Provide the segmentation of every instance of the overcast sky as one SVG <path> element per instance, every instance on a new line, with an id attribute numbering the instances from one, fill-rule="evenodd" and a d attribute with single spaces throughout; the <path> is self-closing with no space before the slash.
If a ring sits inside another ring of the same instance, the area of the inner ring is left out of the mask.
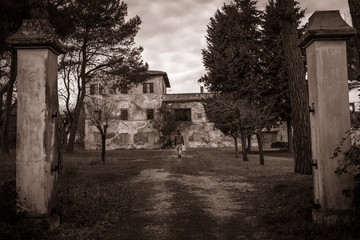
<path id="1" fill-rule="evenodd" d="M 144 61 L 148 62 L 150 70 L 159 70 L 167 73 L 170 81 L 171 87 L 169 93 L 192 93 L 200 91 L 200 86 L 197 81 L 205 72 L 202 62 L 201 50 L 207 45 L 205 40 L 207 25 L 217 9 L 221 8 L 224 2 L 229 4 L 230 0 L 124 0 L 128 5 L 129 18 L 138 15 L 142 21 L 139 32 L 136 38 L 136 45 L 141 45 L 144 49 L 142 56 Z M 301 7 L 307 9 L 305 22 L 314 11 L 321 10 L 340 10 L 342 16 L 346 18 L 349 24 L 349 14 L 348 5 L 346 0 L 299 0 Z M 268 0 L 258 0 L 258 10 L 263 9 Z"/>

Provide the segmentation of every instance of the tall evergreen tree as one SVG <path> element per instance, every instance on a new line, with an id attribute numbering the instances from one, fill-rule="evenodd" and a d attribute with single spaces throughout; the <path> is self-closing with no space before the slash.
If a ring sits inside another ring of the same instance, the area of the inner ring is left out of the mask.
<path id="1" fill-rule="evenodd" d="M 259 78 L 259 70 L 260 38 L 259 26 L 261 19 L 259 18 L 260 13 L 255 6 L 258 1 L 252 0 L 236 0 L 228 4 L 224 4 L 222 8 L 216 11 L 215 15 L 209 21 L 206 38 L 207 42 L 207 48 L 202 50 L 203 61 L 206 71 L 206 73 L 199 81 L 205 84 L 211 92 L 223 93 L 238 92 L 238 95 L 255 95 L 255 87 Z"/>
<path id="2" fill-rule="evenodd" d="M 360 2 L 356 0 L 348 0 L 348 3 L 350 11 L 352 22 L 353 27 L 357 29 L 358 33 L 355 37 L 355 44 L 357 51 L 358 58 L 358 62 L 360 62 L 360 22 Z"/>
<path id="3" fill-rule="evenodd" d="M 360 2 L 355 0 L 348 0 L 348 3 L 350 11 L 352 22 L 352 26 L 357 29 L 358 33 L 353 37 L 347 41 L 347 54 L 348 70 L 349 80 L 356 80 L 360 81 Z"/>
<path id="4" fill-rule="evenodd" d="M 231 93 L 231 98 L 226 97 L 229 105 L 236 105 L 237 101 L 246 99 L 250 102 L 255 100 L 259 94 L 257 90 L 257 86 L 260 80 L 260 52 L 261 46 L 259 25 L 260 27 L 260 12 L 255 8 L 257 1 L 253 0 L 235 0 L 228 4 L 224 4 L 222 8 L 217 10 L 207 26 L 207 48 L 202 50 L 203 62 L 206 72 L 199 80 L 212 92 L 218 93 L 226 95 Z M 237 148 L 237 138 L 241 135 L 244 160 L 247 160 L 245 144 L 247 132 L 242 126 L 234 127 L 232 123 L 231 133 Z M 213 109 L 210 102 L 206 109 Z M 231 122 L 232 118 L 222 118 Z M 211 114 L 209 110 L 206 114 Z M 226 128 L 223 132 L 227 132 Z"/>
<path id="5" fill-rule="evenodd" d="M 304 62 L 301 50 L 297 45 L 299 37 L 298 28 L 298 20 L 296 16 L 295 5 L 296 7 L 294 0 L 278 0 L 277 3 L 279 8 L 281 20 L 280 22 L 281 30 L 281 38 L 282 40 L 286 65 L 286 69 L 289 79 L 289 85 L 291 104 L 293 125 L 294 127 L 294 148 L 295 168 L 295 172 L 307 174 L 312 174 L 311 161 L 311 149 L 310 126 L 310 120 L 308 104 L 308 94 L 307 85 L 305 79 L 305 73 Z"/>
<path id="6" fill-rule="evenodd" d="M 287 123 L 289 148 L 288 148 L 291 153 L 293 149 L 292 129 L 291 122 L 291 111 L 288 76 L 286 70 L 286 65 L 282 40 L 281 38 L 280 15 L 279 9 L 277 8 L 275 0 L 269 0 L 263 15 L 262 28 L 262 45 L 263 49 L 262 53 L 263 93 L 262 95 L 265 101 L 274 103 L 273 113 L 277 120 Z M 298 23 L 300 23 L 300 19 L 304 17 L 305 11 L 300 8 L 299 4 L 295 2 L 296 6 L 295 10 Z"/>

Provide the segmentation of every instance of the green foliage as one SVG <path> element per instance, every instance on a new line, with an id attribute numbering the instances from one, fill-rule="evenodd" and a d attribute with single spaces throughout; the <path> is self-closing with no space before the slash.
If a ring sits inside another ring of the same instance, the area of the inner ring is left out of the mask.
<path id="1" fill-rule="evenodd" d="M 250 95 L 254 94 L 254 88 L 259 78 L 259 70 L 260 36 L 259 26 L 260 22 L 260 13 L 255 7 L 257 1 L 247 0 L 237 0 L 228 4 L 224 4 L 222 8 L 215 13 L 207 27 L 207 48 L 202 50 L 203 62 L 207 73 L 198 81 L 203 83 L 213 92 L 223 93 L 236 92 L 240 95 Z"/>
<path id="2" fill-rule="evenodd" d="M 0 52 L 1 58 L 4 51 L 8 51 L 9 47 L 6 41 L 8 37 L 15 33 L 21 24 L 23 19 L 30 17 L 30 13 L 26 1 L 20 0 L 2 0 L 0 3 Z"/>
<path id="3" fill-rule="evenodd" d="M 82 79 L 86 83 L 95 78 L 114 80 L 124 86 L 127 86 L 137 81 L 141 82 L 145 79 L 139 77 L 138 72 L 143 72 L 147 69 L 147 65 L 143 63 L 140 55 L 142 51 L 142 47 L 134 47 L 134 38 L 138 32 L 141 21 L 138 16 L 127 19 L 127 6 L 124 2 L 117 0 L 96 0 L 92 1 L 86 0 L 70 0 L 63 1 L 59 8 L 71 17 L 73 31 L 64 38 L 68 53 L 63 60 L 63 67 L 72 67 L 73 76 Z"/>
<path id="4" fill-rule="evenodd" d="M 280 33 L 280 22 L 278 10 L 275 5 L 275 0 L 270 0 L 267 5 L 263 15 L 262 28 L 262 47 L 263 49 L 261 59 L 263 76 L 263 81 L 261 82 L 262 96 L 264 98 L 268 101 L 274 102 L 274 114 L 281 120 L 285 120 L 290 117 L 291 113 L 288 77 L 285 68 L 284 50 L 283 49 Z"/>
<path id="5" fill-rule="evenodd" d="M 346 196 L 354 198 L 353 199 L 356 211 L 358 216 L 360 216 L 360 140 L 359 130 L 358 126 L 357 128 L 353 128 L 349 130 L 334 151 L 333 155 L 330 159 L 334 159 L 341 154 L 345 156 L 339 163 L 339 167 L 334 172 L 339 175 L 344 174 L 349 174 L 353 175 L 354 183 L 354 189 L 344 189 L 343 192 Z M 352 142 L 350 149 L 343 149 L 344 142 L 349 141 L 349 137 Z M 360 221 L 360 217 L 356 220 Z"/>
<path id="6" fill-rule="evenodd" d="M 359 128 L 353 128 L 346 132 L 346 136 L 342 139 L 334 151 L 333 156 L 330 158 L 333 159 L 337 157 L 341 154 L 344 154 L 345 157 L 343 162 L 341 162 L 341 165 L 337 168 L 335 172 L 338 174 L 346 173 L 351 172 L 351 173 L 360 171 L 360 137 L 358 134 Z M 350 149 L 345 149 L 344 151 L 343 146 L 345 141 L 349 141 L 349 139 L 353 142 L 351 145 Z"/>
<path id="7" fill-rule="evenodd" d="M 177 124 L 176 123 L 174 111 L 170 108 L 169 109 L 165 103 L 163 103 L 161 107 L 158 109 L 159 113 L 158 117 L 154 120 L 154 128 L 158 130 L 160 134 L 160 140 L 162 144 L 162 148 L 172 148 L 172 144 L 171 135 L 176 129 Z"/>
<path id="8" fill-rule="evenodd" d="M 353 37 L 348 40 L 347 41 L 347 58 L 348 72 L 348 76 L 349 80 L 360 80 L 360 72 L 359 65 L 360 67 L 359 60 L 357 54 L 357 49 L 356 44 L 355 37 Z"/>
<path id="9" fill-rule="evenodd" d="M 135 44 L 134 39 L 138 31 L 141 21 L 139 17 L 127 18 L 127 5 L 123 2 L 119 0 L 59 0 L 58 8 L 67 13 L 71 16 L 72 25 L 73 31 L 63 39 L 68 51 L 60 61 L 60 66 L 61 72 L 60 77 L 64 82 L 66 88 L 66 92 L 65 96 L 68 112 L 72 114 L 70 126 L 70 134 L 66 152 L 73 152 L 78 123 L 86 92 L 87 85 L 94 79 L 105 82 L 109 85 L 116 85 L 122 87 L 128 87 L 134 84 L 138 84 L 146 80 L 146 75 L 142 74 L 147 70 L 148 65 L 142 61 L 141 57 L 142 47 L 134 47 Z M 73 111 L 70 111 L 68 106 L 70 97 L 75 95 L 76 103 Z M 75 85 L 75 90 L 70 87 Z"/>
<path id="10" fill-rule="evenodd" d="M 271 148 L 276 148 L 287 149 L 288 147 L 288 142 L 281 142 L 278 141 L 271 143 Z"/>
<path id="11" fill-rule="evenodd" d="M 274 103 L 273 113 L 277 118 L 278 120 L 283 121 L 291 117 L 290 95 L 288 77 L 285 67 L 286 62 L 285 62 L 283 45 L 281 37 L 281 28 L 280 24 L 281 18 L 281 13 L 275 0 L 269 0 L 267 5 L 263 14 L 262 29 L 262 53 L 261 57 L 262 75 L 263 81 L 261 81 L 259 88 L 261 88 L 261 98 L 265 101 Z M 304 17 L 305 11 L 301 9 L 299 3 L 295 1 L 295 13 L 297 24 L 300 25 L 300 20 Z M 304 29 L 299 29 L 299 35 L 301 35 Z"/>

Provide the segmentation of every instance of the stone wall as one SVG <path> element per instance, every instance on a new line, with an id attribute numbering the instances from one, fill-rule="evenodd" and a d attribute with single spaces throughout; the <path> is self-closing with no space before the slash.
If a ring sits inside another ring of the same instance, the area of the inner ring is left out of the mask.
<path id="1" fill-rule="evenodd" d="M 211 94 L 205 93 L 177 94 L 166 94 L 166 85 L 162 76 L 153 76 L 146 82 L 154 84 L 154 93 L 143 93 L 143 86 L 141 85 L 129 90 L 127 94 L 116 94 L 106 96 L 116 103 L 116 108 L 113 113 L 114 119 L 108 129 L 106 145 L 108 150 L 121 149 L 150 149 L 164 147 L 163 141 L 173 140 L 177 130 L 181 130 L 185 143 L 188 148 L 202 148 L 233 147 L 234 143 L 233 138 L 225 136 L 222 132 L 214 127 L 214 124 L 208 121 L 202 102 L 203 99 L 211 96 Z M 189 121 L 175 121 L 173 131 L 169 134 L 160 132 L 159 128 L 159 124 L 170 124 L 164 123 L 162 113 L 164 109 L 173 113 L 177 110 L 186 109 L 191 109 L 191 116 Z M 85 149 L 101 149 L 101 137 L 97 128 L 91 124 L 90 120 L 86 120 L 85 129 Z M 277 141 L 287 141 L 286 129 L 280 127 L 264 134 L 264 147 L 269 148 L 272 142 Z M 120 120 L 121 109 L 128 109 L 128 120 Z M 147 109 L 154 109 L 154 119 L 147 121 Z M 252 146 L 257 147 L 256 137 L 252 137 Z"/>
<path id="2" fill-rule="evenodd" d="M 159 108 L 161 107 L 164 90 L 164 86 L 161 75 L 149 79 L 147 83 L 154 83 L 154 93 L 143 93 L 143 86 L 141 85 L 129 90 L 127 94 L 108 95 L 107 97 L 111 99 L 115 102 L 117 107 L 112 114 L 114 118 L 108 129 L 106 144 L 108 150 L 119 149 L 129 149 L 158 148 L 160 147 L 159 132 L 155 127 L 155 123 L 159 118 Z M 85 140 L 85 149 L 101 149 L 101 139 L 100 134 L 97 128 L 91 124 L 90 120 L 85 120 L 85 131 L 86 135 Z M 128 109 L 128 120 L 120 120 L 121 109 Z M 154 120 L 147 120 L 147 109 L 154 109 Z"/>
<path id="3" fill-rule="evenodd" d="M 194 99 L 195 94 L 191 96 L 193 96 L 193 101 L 187 101 L 189 94 L 183 94 L 179 95 L 175 94 L 165 96 L 166 99 L 165 104 L 166 104 L 166 108 L 175 110 L 176 109 L 191 109 L 191 121 L 176 122 L 176 130 L 180 130 L 184 137 L 185 145 L 190 148 L 204 148 L 227 147 L 234 146 L 232 138 L 224 136 L 224 134 L 219 130 L 215 128 L 213 123 L 208 122 L 203 106 L 201 102 Z M 175 132 L 172 133 L 172 139 L 175 135 Z"/>

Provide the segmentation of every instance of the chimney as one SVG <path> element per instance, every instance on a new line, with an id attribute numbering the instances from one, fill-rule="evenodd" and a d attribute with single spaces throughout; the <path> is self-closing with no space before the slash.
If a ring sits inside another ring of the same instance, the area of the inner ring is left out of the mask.
<path id="1" fill-rule="evenodd" d="M 200 92 L 201 94 L 204 93 L 204 87 L 202 86 L 200 86 Z"/>

